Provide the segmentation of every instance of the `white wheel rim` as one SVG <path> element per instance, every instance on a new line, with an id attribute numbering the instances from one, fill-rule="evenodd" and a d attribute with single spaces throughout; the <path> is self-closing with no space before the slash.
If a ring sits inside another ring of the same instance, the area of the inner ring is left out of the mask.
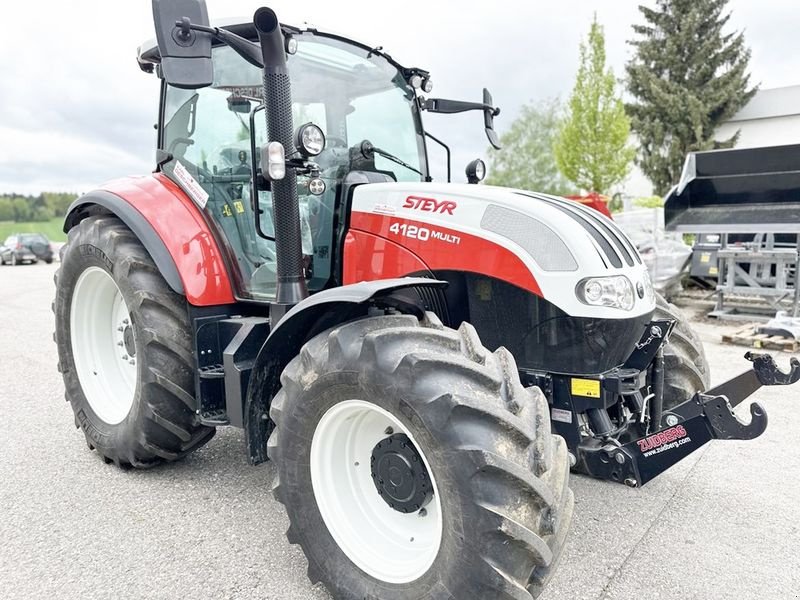
<path id="1" fill-rule="evenodd" d="M 333 406 L 321 418 L 313 434 L 310 458 L 310 469 L 314 496 L 325 524 L 337 544 L 352 562 L 368 575 L 385 582 L 399 584 L 414 581 L 426 573 L 433 563 L 439 551 L 442 535 L 442 509 L 437 486 L 429 463 L 410 431 L 391 413 L 373 404 L 360 400 L 347 400 Z M 396 433 L 404 433 L 415 446 L 429 474 L 434 496 L 422 511 L 405 514 L 392 509 L 378 493 L 371 477 L 370 457 L 377 443 L 387 437 L 388 426 Z"/>
<path id="2" fill-rule="evenodd" d="M 127 348 L 125 339 L 126 327 L 133 334 L 129 311 L 120 291 L 113 279 L 106 271 L 98 267 L 88 267 L 79 277 L 73 292 L 70 315 L 71 345 L 77 374 L 83 391 L 94 413 L 103 421 L 111 425 L 119 423 L 125 419 L 131 409 L 136 388 L 137 372 L 135 356 L 129 355 L 129 348 L 134 345 L 129 338 Z"/>

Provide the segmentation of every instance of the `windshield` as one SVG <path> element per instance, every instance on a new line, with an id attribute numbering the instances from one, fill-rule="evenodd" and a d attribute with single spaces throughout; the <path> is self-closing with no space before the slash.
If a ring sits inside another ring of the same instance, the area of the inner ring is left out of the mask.
<path id="1" fill-rule="evenodd" d="M 307 177 L 299 177 L 303 250 L 308 268 L 310 289 L 321 289 L 331 278 L 334 216 L 339 185 L 350 171 L 373 171 L 388 181 L 420 181 L 427 169 L 423 134 L 415 104 L 415 94 L 400 72 L 381 56 L 339 40 L 307 32 L 298 35 L 298 52 L 287 59 L 291 79 L 294 127 L 311 121 L 321 127 L 326 137 L 326 148 L 315 160 L 328 187 L 322 196 L 311 196 L 307 190 Z M 162 147 L 173 156 L 163 170 L 186 190 L 188 177 L 196 179 L 208 195 L 204 208 L 215 224 L 237 268 L 236 283 L 240 297 L 270 299 L 275 293 L 274 243 L 257 235 L 250 192 L 251 169 L 250 114 L 262 101 L 262 71 L 246 62 L 227 46 L 216 46 L 213 51 L 214 80 L 211 86 L 193 91 L 166 86 L 162 125 Z M 269 236 L 272 228 L 270 193 L 259 192 L 258 205 L 263 212 L 262 227 Z M 408 164 L 408 168 L 379 155 L 364 157 L 359 148 L 364 140 Z M 256 149 L 267 142 L 264 112 L 254 114 Z"/>

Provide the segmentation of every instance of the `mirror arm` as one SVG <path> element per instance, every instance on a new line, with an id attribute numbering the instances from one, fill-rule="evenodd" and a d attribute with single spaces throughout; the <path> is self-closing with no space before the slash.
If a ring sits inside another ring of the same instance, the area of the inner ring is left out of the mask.
<path id="1" fill-rule="evenodd" d="M 474 110 L 491 111 L 492 116 L 498 116 L 500 109 L 487 104 L 436 98 L 430 98 L 424 100 L 421 104 L 421 108 L 430 112 L 445 114 L 452 114 L 470 111 Z"/>
<path id="2" fill-rule="evenodd" d="M 490 143 L 495 149 L 501 149 L 499 138 L 494 130 L 493 123 L 494 117 L 500 114 L 500 108 L 492 106 L 492 100 L 491 96 L 485 87 L 483 91 L 484 97 L 484 102 L 480 103 L 451 100 L 447 99 L 435 98 L 424 99 L 420 98 L 419 103 L 420 110 L 426 110 L 430 112 L 445 114 L 452 114 L 476 110 L 482 111 L 484 115 L 485 132 Z"/>
<path id="3" fill-rule="evenodd" d="M 188 31 L 192 30 L 208 34 L 230 47 L 249 63 L 259 68 L 263 68 L 263 63 L 260 46 L 227 30 L 219 28 L 195 24 L 185 17 L 182 20 L 176 21 L 175 25 L 180 28 L 182 34 L 188 35 Z"/>

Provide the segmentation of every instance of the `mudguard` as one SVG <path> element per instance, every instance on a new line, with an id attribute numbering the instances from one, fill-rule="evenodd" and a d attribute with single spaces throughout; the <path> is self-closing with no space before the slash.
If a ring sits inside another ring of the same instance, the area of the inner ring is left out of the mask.
<path id="1" fill-rule="evenodd" d="M 416 313 L 421 316 L 423 309 L 414 294 L 402 293 L 410 288 L 429 287 L 445 287 L 446 282 L 425 278 L 414 278 L 410 277 L 363 282 L 325 290 L 315 294 L 293 307 L 273 329 L 257 355 L 252 371 L 244 408 L 244 426 L 250 464 L 258 464 L 267 460 L 266 444 L 273 425 L 268 417 L 271 400 L 280 388 L 280 375 L 291 359 L 298 355 L 304 343 L 319 333 L 346 321 L 366 315 L 370 307 L 378 303 L 396 308 L 404 312 Z"/>
<path id="2" fill-rule="evenodd" d="M 157 173 L 148 176 L 124 178 L 107 183 L 101 189 L 90 192 L 80 197 L 68 208 L 63 231 L 68 231 L 86 217 L 103 212 L 114 214 L 134 232 L 153 259 L 166 281 L 175 292 L 185 296 L 189 303 L 196 306 L 210 306 L 235 303 L 235 299 L 223 256 L 208 224 L 198 208 L 179 187 L 162 174 Z"/>

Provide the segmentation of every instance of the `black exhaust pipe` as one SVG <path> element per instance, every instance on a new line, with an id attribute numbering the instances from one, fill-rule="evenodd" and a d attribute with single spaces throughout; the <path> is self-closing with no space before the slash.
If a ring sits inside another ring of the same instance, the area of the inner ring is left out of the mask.
<path id="1" fill-rule="evenodd" d="M 275 11 L 263 6 L 254 13 L 254 24 L 259 36 L 263 61 L 263 89 L 268 140 L 272 142 L 280 142 L 283 146 L 287 157 L 294 154 L 291 90 L 286 61 L 284 38 Z M 287 165 L 285 177 L 271 183 L 275 236 L 277 281 L 276 304 L 294 305 L 309 296 L 304 275 L 296 170 Z"/>

